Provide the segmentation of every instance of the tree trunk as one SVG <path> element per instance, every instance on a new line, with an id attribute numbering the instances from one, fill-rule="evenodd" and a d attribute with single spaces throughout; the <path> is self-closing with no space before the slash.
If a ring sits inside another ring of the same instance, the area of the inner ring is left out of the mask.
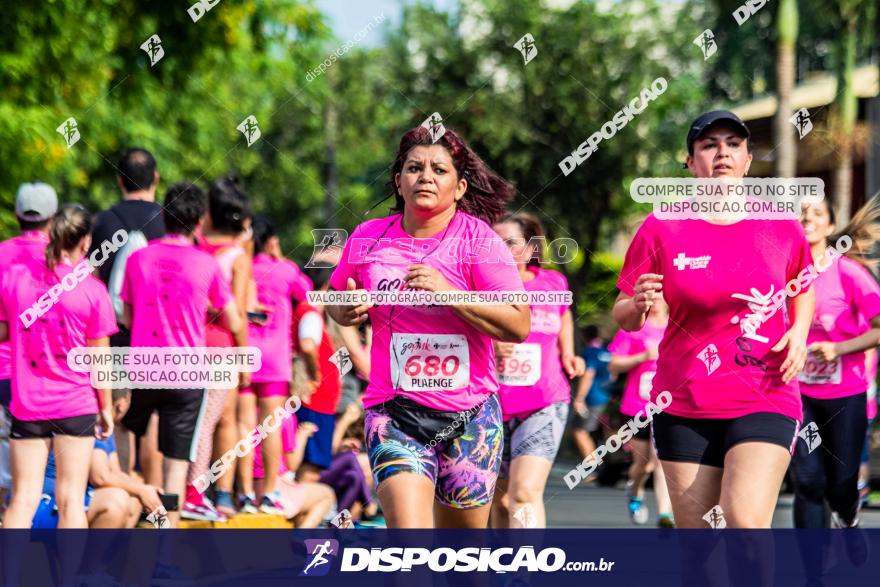
<path id="1" fill-rule="evenodd" d="M 845 20 L 844 32 L 840 42 L 840 54 L 838 76 L 837 95 L 833 116 L 831 117 L 832 135 L 836 137 L 835 143 L 838 149 L 838 154 L 834 176 L 834 201 L 837 207 L 837 226 L 843 226 L 851 217 L 853 148 L 852 139 L 857 116 L 857 100 L 854 89 L 853 76 L 855 64 L 857 20 L 853 15 Z"/>
<path id="2" fill-rule="evenodd" d="M 776 145 L 776 168 L 775 173 L 777 177 L 795 177 L 797 170 L 797 144 L 795 140 L 795 129 L 789 120 L 792 115 L 791 96 L 795 83 L 796 71 L 796 44 L 798 33 L 798 12 L 796 0 L 782 0 L 779 5 L 777 16 L 777 29 L 778 33 L 776 71 L 778 106 L 774 121 L 774 133 Z"/>
<path id="3" fill-rule="evenodd" d="M 328 70 L 328 79 L 331 89 L 324 112 L 325 138 L 325 157 L 323 180 L 325 191 L 324 221 L 327 228 L 340 226 L 340 219 L 336 216 L 339 210 L 338 201 L 338 170 L 336 162 L 336 155 L 338 120 L 338 113 L 334 97 L 336 93 L 334 88 L 332 72 Z"/>

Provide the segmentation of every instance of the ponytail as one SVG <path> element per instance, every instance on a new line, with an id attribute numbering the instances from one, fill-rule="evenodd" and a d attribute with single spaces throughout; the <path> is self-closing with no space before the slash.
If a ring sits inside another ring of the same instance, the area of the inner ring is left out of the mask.
<path id="1" fill-rule="evenodd" d="M 844 254 L 864 266 L 877 277 L 878 260 L 870 258 L 875 244 L 880 238 L 880 192 L 878 192 L 857 212 L 843 229 L 837 231 L 828 238 L 828 245 L 833 246 L 841 236 L 848 235 L 852 240 L 853 246 Z M 835 214 L 830 205 L 826 201 L 831 222 L 834 223 Z"/>
<path id="2" fill-rule="evenodd" d="M 68 204 L 61 207 L 52 218 L 49 233 L 50 242 L 46 249 L 45 254 L 48 269 L 52 274 L 65 253 L 74 249 L 91 233 L 92 221 L 90 213 L 83 207 L 77 204 Z"/>

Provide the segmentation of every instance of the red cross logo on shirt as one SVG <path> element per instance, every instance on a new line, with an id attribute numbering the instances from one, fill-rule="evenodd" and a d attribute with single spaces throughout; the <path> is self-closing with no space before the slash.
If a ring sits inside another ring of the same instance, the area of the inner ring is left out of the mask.
<path id="1" fill-rule="evenodd" d="M 689 266 L 690 264 L 690 259 L 687 258 L 684 253 L 679 253 L 677 258 L 672 262 L 680 271 Z"/>

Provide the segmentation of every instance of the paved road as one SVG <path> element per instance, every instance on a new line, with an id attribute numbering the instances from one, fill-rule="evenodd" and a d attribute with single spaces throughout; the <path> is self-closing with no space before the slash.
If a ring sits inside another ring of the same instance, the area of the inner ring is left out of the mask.
<path id="1" fill-rule="evenodd" d="M 639 528 L 630 522 L 626 507 L 623 481 L 613 488 L 582 484 L 570 491 L 563 481 L 564 474 L 572 468 L 576 462 L 574 458 L 558 458 L 551 474 L 545 494 L 545 500 L 549 527 L 562 528 L 582 527 L 603 528 Z M 792 495 L 783 493 L 780 497 L 773 521 L 773 528 L 793 528 L 792 515 Z M 864 527 L 880 528 L 880 509 L 863 510 L 862 519 Z M 643 527 L 656 527 L 656 509 L 653 496 L 649 489 L 645 501 L 651 509 L 649 524 Z"/>

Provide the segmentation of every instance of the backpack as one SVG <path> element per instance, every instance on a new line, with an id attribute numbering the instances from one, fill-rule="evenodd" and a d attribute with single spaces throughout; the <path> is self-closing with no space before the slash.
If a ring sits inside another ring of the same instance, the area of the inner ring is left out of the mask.
<path id="1" fill-rule="evenodd" d="M 128 238 L 124 245 L 117 251 L 114 260 L 107 285 L 111 300 L 116 316 L 117 322 L 121 323 L 123 315 L 124 303 L 120 296 L 128 257 L 136 250 L 146 247 L 148 243 L 147 238 L 141 230 L 128 230 Z M 127 225 L 118 213 L 111 208 L 110 210 L 122 223 L 124 228 Z"/>

